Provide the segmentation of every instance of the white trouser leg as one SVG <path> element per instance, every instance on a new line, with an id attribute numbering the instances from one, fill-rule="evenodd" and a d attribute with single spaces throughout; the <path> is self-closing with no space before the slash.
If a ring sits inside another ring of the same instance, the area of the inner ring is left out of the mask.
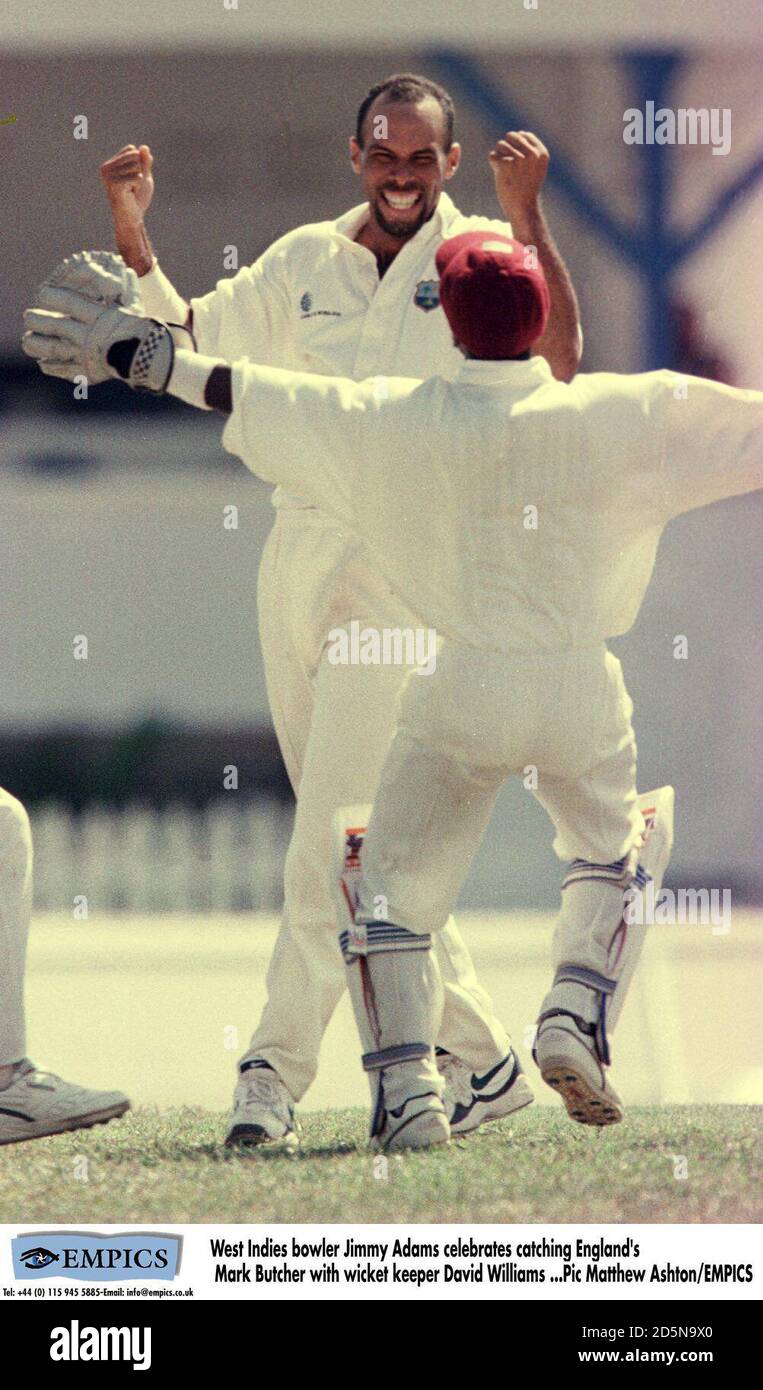
<path id="1" fill-rule="evenodd" d="M 434 935 L 434 948 L 444 988 L 444 1006 L 437 1039 L 438 1045 L 466 1063 L 474 1073 L 485 1074 L 501 1059 L 506 1057 L 511 1049 L 510 1037 L 496 1013 L 491 997 L 479 982 L 472 959 L 453 918 L 449 916 L 443 929 Z"/>
<path id="2" fill-rule="evenodd" d="M 24 983 L 26 950 L 32 903 L 32 842 L 28 816 L 22 804 L 5 790 L 0 789 L 0 1065 L 7 1065 L 21 1060 L 25 1055 Z"/>
<path id="3" fill-rule="evenodd" d="M 541 773 L 535 794 L 552 819 L 556 833 L 554 848 L 562 859 L 601 866 L 578 878 L 571 872 L 563 890 L 561 912 L 555 929 L 553 949 L 555 965 L 571 962 L 604 974 L 609 970 L 612 939 L 622 917 L 623 895 L 637 866 L 637 846 L 644 832 L 644 819 L 640 809 L 636 787 L 636 746 L 626 706 L 619 723 L 613 722 L 610 747 L 595 765 L 579 777 L 566 779 Z"/>
<path id="4" fill-rule="evenodd" d="M 336 939 L 336 916 L 331 877 L 334 816 L 343 805 L 372 800 L 390 739 L 401 673 L 390 667 L 332 666 L 324 655 L 314 686 L 314 707 L 300 783 L 293 836 L 286 858 L 284 919 L 268 975 L 268 1003 L 246 1055 L 262 1057 L 274 1067 L 296 1100 L 300 1098 L 315 1076 L 321 1040 L 346 982 Z M 441 923 L 446 941 L 438 950 L 445 987 L 445 999 L 438 1043 L 481 1072 L 487 1071 L 511 1046 L 485 992 L 478 985 L 468 951 L 447 912 Z M 411 842 L 418 858 L 424 851 L 416 845 L 417 826 L 412 825 Z"/>
<path id="5" fill-rule="evenodd" d="M 440 932 L 457 897 L 490 817 L 503 777 L 499 771 L 478 774 L 438 749 L 428 747 L 410 736 L 404 728 L 399 730 L 386 760 L 363 848 L 357 921 L 370 923 L 382 917 L 409 931 L 426 935 Z"/>
<path id="6" fill-rule="evenodd" d="M 303 572 L 309 562 L 312 526 L 302 527 L 298 518 L 279 516 L 263 551 L 258 585 L 259 627 L 271 715 L 284 762 L 297 800 L 295 822 L 285 864 L 284 903 L 280 928 L 266 978 L 267 1002 L 242 1061 L 255 1056 L 270 1063 L 295 1099 L 300 1099 L 316 1075 L 321 1040 L 346 983 L 333 932 L 334 913 L 321 856 L 321 837 L 329 843 L 320 807 L 323 785 L 320 744 L 324 728 L 312 722 L 315 710 L 315 681 L 309 652 L 298 641 L 300 627 L 299 594 L 294 595 L 295 605 L 289 606 L 294 575 Z M 299 794 L 306 767 L 305 798 Z M 327 905 L 331 908 L 328 925 L 326 919 Z"/>
<path id="7" fill-rule="evenodd" d="M 596 1123 L 600 1111 L 610 1123 L 621 1114 L 616 1094 L 609 1088 L 602 1068 L 609 1065 L 608 1014 L 624 965 L 627 930 L 624 922 L 625 892 L 640 878 L 639 859 L 646 824 L 636 789 L 636 746 L 630 722 L 630 703 L 618 668 L 612 666 L 614 715 L 602 729 L 599 751 L 603 753 L 589 769 L 577 778 L 541 777 L 537 794 L 554 821 L 557 854 L 574 860 L 563 885 L 562 904 L 553 939 L 554 980 L 541 1006 L 536 1052 L 543 1074 L 559 1087 L 572 1116 L 586 1123 Z M 569 1054 L 573 1090 L 566 1093 L 563 1056 Z M 672 791 L 669 800 L 669 836 L 672 840 Z M 579 1076 L 573 1061 L 583 1069 Z"/>
<path id="8" fill-rule="evenodd" d="M 296 1100 L 302 1096 L 316 1074 L 320 1042 L 346 982 L 336 942 L 336 908 L 331 877 L 334 814 L 343 805 L 373 802 L 383 762 L 393 735 L 404 670 L 393 666 L 333 666 L 320 651 L 327 633 L 315 637 L 314 672 L 308 638 L 318 619 L 307 620 L 308 636 L 296 641 L 297 620 L 287 610 L 295 573 L 309 565 L 310 554 L 300 549 L 300 535 L 330 548 L 332 539 L 312 538 L 302 525 L 282 518 L 266 546 L 260 578 L 260 630 L 273 721 L 298 803 L 285 874 L 285 897 L 282 923 L 267 979 L 268 1002 L 245 1055 L 261 1057 L 274 1067 Z M 439 1044 L 483 1072 L 509 1051 L 509 1039 L 475 977 L 469 953 L 453 921 L 447 920 L 436 946 L 446 988 Z"/>

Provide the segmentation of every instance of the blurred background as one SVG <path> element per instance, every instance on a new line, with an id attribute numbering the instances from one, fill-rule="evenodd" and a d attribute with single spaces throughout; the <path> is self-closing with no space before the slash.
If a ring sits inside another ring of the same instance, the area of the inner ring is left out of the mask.
<path id="1" fill-rule="evenodd" d="M 161 953 L 152 923 L 164 922 L 168 976 L 178 950 L 219 981 L 220 1012 L 208 1028 L 250 1029 L 259 1006 L 293 805 L 269 719 L 256 627 L 256 572 L 271 519 L 269 491 L 219 448 L 220 422 L 169 401 L 147 401 L 106 386 L 77 401 L 70 385 L 42 378 L 18 352 L 21 313 L 52 264 L 77 248 L 114 245 L 98 165 L 128 141 L 152 146 L 157 188 L 147 223 L 162 266 L 185 296 L 202 293 L 297 224 L 334 217 L 360 199 L 346 150 L 357 107 L 370 85 L 391 71 L 421 71 L 450 87 L 465 158 L 450 191 L 463 211 L 498 215 L 487 152 L 507 127 L 535 129 L 553 152 L 545 209 L 582 301 L 586 370 L 637 370 L 667 365 L 748 387 L 763 387 L 760 244 L 763 221 L 763 109 L 760 101 L 761 15 L 755 0 L 727 7 L 676 0 L 512 0 L 501 5 L 387 1 L 377 8 L 286 0 L 137 0 L 121 8 L 102 0 L 11 0 L 4 9 L 0 58 L 3 262 L 0 296 L 0 527 L 4 560 L 0 630 L 0 783 L 27 802 L 33 820 L 40 933 L 39 1011 L 49 990 L 71 989 L 70 1010 L 57 1010 L 56 1054 L 81 1051 L 82 1026 L 60 1021 L 80 1012 L 85 979 L 66 975 L 66 960 L 85 959 L 82 914 L 121 933 L 122 954 L 99 947 L 99 971 L 114 974 L 114 1011 L 127 954 L 148 936 Z M 736 913 L 728 936 L 697 925 L 671 928 L 639 985 L 643 1001 L 622 1024 L 644 1041 L 640 1098 L 753 1099 L 761 1061 L 739 1056 L 738 1014 L 760 1027 L 754 1000 L 763 890 L 760 848 L 761 498 L 758 494 L 683 517 L 666 532 L 646 603 L 634 631 L 616 644 L 636 706 L 642 788 L 672 781 L 677 793 L 676 847 L 669 884 L 730 890 Z M 497 994 L 517 989 L 543 961 L 560 878 L 545 819 L 527 792 L 507 788 L 462 896 L 472 944 Z M 648 101 L 672 108 L 714 108 L 730 112 L 731 149 L 721 156 L 709 146 L 625 145 L 623 113 Z M 697 1048 L 711 1039 L 718 1061 L 711 1084 L 689 1052 L 656 1081 L 654 1037 L 665 1015 L 703 1020 Z M 228 969 L 248 981 L 236 1013 L 226 984 Z M 329 1066 L 313 1103 L 337 1099 Z M 501 950 L 501 923 L 526 944 Z M 687 659 L 674 656 L 678 635 L 687 638 Z M 223 525 L 229 507 L 237 507 L 237 528 Z M 87 659 L 74 656 L 86 636 Z"/>

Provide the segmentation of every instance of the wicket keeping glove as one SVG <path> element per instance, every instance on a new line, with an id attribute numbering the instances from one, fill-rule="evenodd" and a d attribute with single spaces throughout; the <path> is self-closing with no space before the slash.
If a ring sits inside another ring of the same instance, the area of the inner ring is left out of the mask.
<path id="1" fill-rule="evenodd" d="M 21 341 L 24 352 L 37 360 L 43 373 L 71 380 L 83 375 L 91 385 L 113 378 L 125 380 L 131 387 L 159 393 L 165 389 L 172 370 L 174 351 L 173 337 L 167 326 L 142 314 L 137 276 L 117 254 L 96 251 L 78 253 L 61 262 L 42 286 L 37 297 L 37 304 L 24 314 L 25 332 Z"/>

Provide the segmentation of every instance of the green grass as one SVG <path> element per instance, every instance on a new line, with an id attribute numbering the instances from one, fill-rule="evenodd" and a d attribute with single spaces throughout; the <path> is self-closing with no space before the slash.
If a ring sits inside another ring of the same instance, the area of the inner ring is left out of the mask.
<path id="1" fill-rule="evenodd" d="M 253 1157 L 229 1153 L 222 1148 L 223 1117 L 199 1110 L 139 1111 L 106 1127 L 0 1148 L 0 1222 L 10 1223 L 389 1222 L 752 1222 L 761 1220 L 760 1107 L 696 1106 L 633 1109 L 621 1125 L 598 1131 L 574 1125 L 557 1107 L 538 1107 L 437 1151 L 387 1158 L 386 1176 L 375 1176 L 383 1165 L 365 1149 L 365 1112 L 354 1110 L 309 1114 L 303 1121 L 303 1152 L 295 1158 L 257 1151 Z M 675 1178 L 673 1155 L 687 1159 L 688 1177 Z"/>

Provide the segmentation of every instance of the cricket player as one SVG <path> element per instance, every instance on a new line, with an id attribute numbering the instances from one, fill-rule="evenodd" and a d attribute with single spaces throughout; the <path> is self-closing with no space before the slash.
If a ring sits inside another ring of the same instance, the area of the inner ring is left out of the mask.
<path id="1" fill-rule="evenodd" d="M 25 1055 L 24 979 L 27 941 L 32 902 L 32 841 L 28 814 L 20 801 L 0 787 L 0 1146 L 90 1126 L 121 1116 L 129 1109 L 129 1099 L 119 1091 L 102 1092 L 80 1087 L 35 1067 Z"/>
<path id="2" fill-rule="evenodd" d="M 167 390 L 192 405 L 230 412 L 222 442 L 262 478 L 295 490 L 365 539 L 373 562 L 415 612 L 441 635 L 435 673 L 406 683 L 394 740 L 384 765 L 364 848 L 355 919 L 340 933 L 350 991 L 372 1089 L 372 1136 L 384 1149 L 423 1147 L 447 1141 L 451 1132 L 435 1055 L 444 991 L 433 944 L 448 918 L 505 778 L 535 767 L 536 795 L 554 822 L 556 853 L 570 864 L 554 939 L 554 978 L 540 1009 L 535 1056 L 544 1079 L 560 1093 L 572 1118 L 586 1124 L 619 1121 L 622 1105 L 608 1078 L 607 1006 L 619 1006 L 632 969 L 625 899 L 646 877 L 646 818 L 636 790 L 636 746 L 620 663 L 606 647 L 607 638 L 627 631 L 639 613 L 664 525 L 679 513 L 763 486 L 763 393 L 662 373 L 580 375 L 569 385 L 555 381 L 545 359 L 529 355 L 546 325 L 550 298 L 542 270 L 519 242 L 485 229 L 445 239 L 435 255 L 442 305 L 464 361 L 455 379 L 352 381 L 219 361 L 182 350 L 182 334 L 126 308 L 121 277 L 85 254 L 61 266 L 26 319 L 25 348 L 49 373 L 98 381 L 112 375 L 148 390 Z M 537 527 L 523 526 L 528 506 L 537 514 Z"/>
<path id="3" fill-rule="evenodd" d="M 550 285 L 551 313 L 537 348 L 561 380 L 574 375 L 581 351 L 576 298 L 538 202 L 549 158 L 543 143 L 528 132 L 508 132 L 489 155 L 504 222 L 462 216 L 444 189 L 460 165 L 452 100 L 440 86 L 416 75 L 399 74 L 375 85 L 361 104 L 349 154 L 365 200 L 333 221 L 299 227 L 276 242 L 255 262 L 202 298 L 183 301 L 156 261 L 143 220 L 153 195 L 152 156 L 147 146 L 128 146 L 101 168 L 114 219 L 118 250 L 139 276 L 143 310 L 154 318 L 191 327 L 198 352 L 231 361 L 244 357 L 272 366 L 360 379 L 375 375 L 454 376 L 460 361 L 438 299 L 435 251 L 443 238 L 480 224 L 516 234 L 536 247 Z M 276 523 L 262 556 L 258 593 L 260 635 L 272 719 L 298 805 L 286 863 L 283 919 L 267 981 L 268 1003 L 242 1060 L 228 1135 L 231 1142 L 296 1141 L 292 1109 L 315 1077 L 321 1040 L 345 983 L 334 940 L 334 909 L 325 870 L 337 808 L 371 802 L 390 741 L 405 666 L 332 663 L 327 638 L 356 624 L 378 632 L 411 630 L 415 621 L 397 593 L 368 561 L 367 546 L 330 511 L 291 487 L 275 490 Z M 476 979 L 467 950 L 451 918 L 437 940 L 445 994 L 439 1051 L 454 1131 L 463 1133 L 532 1099 L 505 1030 Z"/>

